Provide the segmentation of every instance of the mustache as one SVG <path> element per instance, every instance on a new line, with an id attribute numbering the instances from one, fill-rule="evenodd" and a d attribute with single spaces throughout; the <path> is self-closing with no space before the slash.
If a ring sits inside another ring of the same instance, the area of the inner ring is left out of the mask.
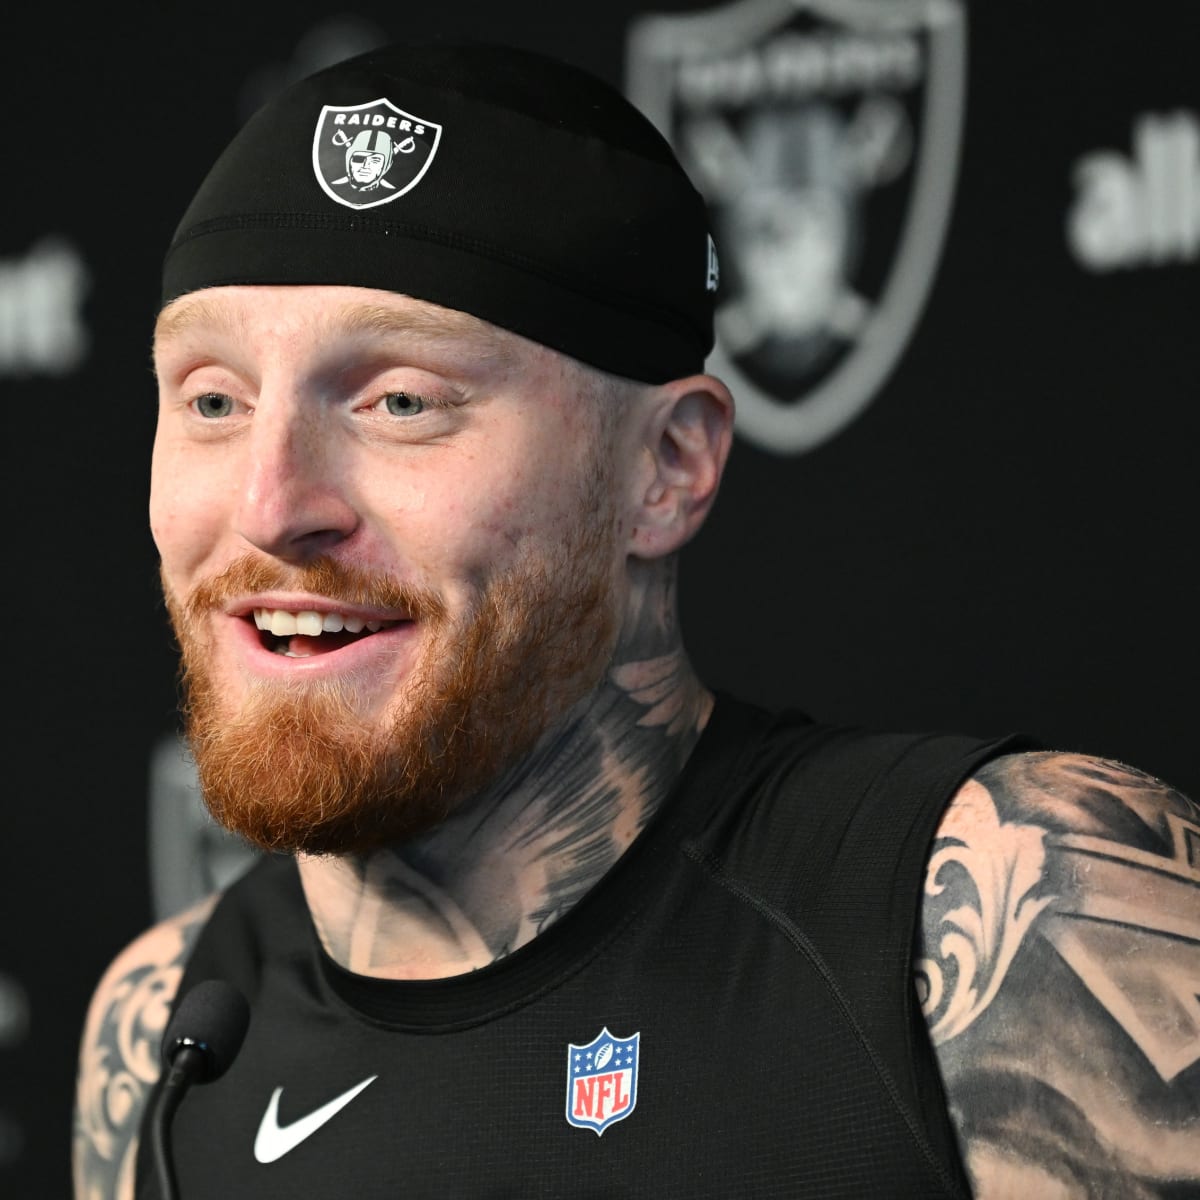
<path id="1" fill-rule="evenodd" d="M 446 605 L 439 595 L 431 589 L 405 582 L 386 574 L 371 572 L 322 556 L 302 564 L 290 565 L 247 554 L 233 562 L 218 574 L 198 584 L 187 598 L 184 608 L 187 617 L 194 619 L 238 596 L 262 591 L 289 590 L 314 592 L 344 605 L 399 610 L 416 620 L 442 620 L 446 614 Z"/>

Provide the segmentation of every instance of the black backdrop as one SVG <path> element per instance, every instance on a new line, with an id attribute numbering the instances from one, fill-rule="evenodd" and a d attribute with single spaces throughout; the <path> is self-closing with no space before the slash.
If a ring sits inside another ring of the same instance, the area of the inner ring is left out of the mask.
<path id="1" fill-rule="evenodd" d="M 852 4 L 750 0 L 722 5 L 454 0 L 428 6 L 367 3 L 340 12 L 306 0 L 240 6 L 216 0 L 203 6 L 75 13 L 49 6 L 4 44 L 4 219 L 0 227 L 0 357 L 10 521 L 8 731 L 0 982 L 0 1192 L 25 1198 L 66 1195 L 74 1055 L 88 995 L 106 962 L 155 915 L 148 831 L 151 754 L 174 729 L 174 667 L 144 514 L 155 394 L 147 360 L 160 254 L 199 176 L 246 115 L 289 76 L 385 38 L 467 31 L 559 53 L 631 90 L 631 28 L 644 13 L 717 15 L 713 28 L 660 27 L 656 53 L 708 36 L 745 104 L 717 114 L 743 133 L 752 114 L 821 102 L 834 127 L 873 88 L 894 150 L 891 182 L 841 183 L 840 230 L 856 236 L 860 257 L 842 262 L 840 279 L 878 315 L 923 164 L 933 160 L 952 186 L 944 216 L 930 208 L 907 313 L 891 313 L 892 359 L 853 398 L 858 413 L 805 449 L 772 447 L 743 427 L 714 517 L 683 562 L 685 636 L 702 671 L 715 685 L 828 718 L 907 728 L 944 727 L 984 734 L 1024 728 L 1055 746 L 1118 756 L 1199 794 L 1195 553 L 1200 221 L 1200 33 L 1189 3 L 1149 0 L 1137 6 L 1014 2 L 963 9 L 958 0 L 881 7 L 912 15 L 920 82 L 812 58 L 817 42 L 835 56 Z M 769 387 L 780 413 L 794 415 L 861 350 L 883 337 L 877 325 L 819 343 L 816 365 L 776 368 Z M 700 103 L 665 58 L 649 71 L 668 134 L 684 137 Z M 947 32 L 966 35 L 965 100 L 934 81 Z M 745 81 L 773 53 L 794 71 L 785 95 Z M 749 263 L 723 246 L 726 278 L 745 290 Z M 753 355 L 741 361 L 754 387 L 765 377 Z"/>

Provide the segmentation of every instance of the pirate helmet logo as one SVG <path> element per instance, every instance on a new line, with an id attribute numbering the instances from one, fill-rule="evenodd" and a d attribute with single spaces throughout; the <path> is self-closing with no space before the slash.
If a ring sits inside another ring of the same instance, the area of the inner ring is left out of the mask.
<path id="1" fill-rule="evenodd" d="M 315 131 L 312 150 L 314 173 L 323 191 L 338 203 L 357 210 L 387 204 L 413 189 L 428 171 L 440 142 L 442 126 L 404 111 L 383 97 L 358 106 L 323 106 Z"/>
<path id="2" fill-rule="evenodd" d="M 738 434 L 776 454 L 794 454 L 819 446 L 848 425 L 879 395 L 914 331 L 937 268 L 953 200 L 965 87 L 965 0 L 735 0 L 699 13 L 645 14 L 629 27 L 627 91 L 672 143 L 709 204 L 722 269 L 711 370 L 728 380 L 738 396 Z"/>
<path id="3" fill-rule="evenodd" d="M 394 144 L 389 134 L 383 130 L 374 131 L 364 130 L 356 134 L 346 151 L 346 177 L 339 182 L 347 182 L 353 189 L 365 191 L 374 190 L 384 183 L 384 177 L 391 166 Z"/>

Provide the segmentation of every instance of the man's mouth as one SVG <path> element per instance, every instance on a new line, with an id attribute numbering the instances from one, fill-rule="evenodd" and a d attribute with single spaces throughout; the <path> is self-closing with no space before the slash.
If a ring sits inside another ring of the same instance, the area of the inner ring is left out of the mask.
<path id="1" fill-rule="evenodd" d="M 289 657 L 309 657 L 334 651 L 402 622 L 398 620 L 367 620 L 359 616 L 333 611 L 320 612 L 312 610 L 298 611 L 257 608 L 252 613 L 264 647 L 272 652 Z"/>

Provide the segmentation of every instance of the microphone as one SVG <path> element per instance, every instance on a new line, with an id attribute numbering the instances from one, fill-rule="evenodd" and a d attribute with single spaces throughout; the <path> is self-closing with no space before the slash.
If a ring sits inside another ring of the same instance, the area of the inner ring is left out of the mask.
<path id="1" fill-rule="evenodd" d="M 163 1200 L 179 1200 L 171 1153 L 170 1123 L 188 1088 L 194 1083 L 207 1083 L 219 1078 L 229 1068 L 240 1049 L 250 1020 L 249 1004 L 239 990 L 223 980 L 212 979 L 199 982 L 183 996 L 165 1033 L 162 1044 L 163 1063 L 167 1072 L 158 1096 L 152 1126 L 153 1150 Z"/>

